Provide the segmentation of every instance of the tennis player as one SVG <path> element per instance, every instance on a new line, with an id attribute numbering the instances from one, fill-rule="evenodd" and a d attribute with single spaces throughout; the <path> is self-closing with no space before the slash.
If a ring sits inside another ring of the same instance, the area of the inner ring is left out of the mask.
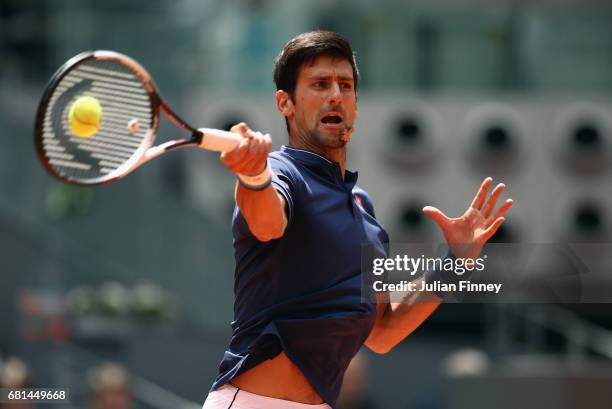
<path id="1" fill-rule="evenodd" d="M 204 409 L 271 409 L 334 408 L 347 365 L 363 344 L 378 353 L 386 353 L 420 325 L 440 305 L 440 299 L 422 303 L 417 296 L 392 304 L 387 293 L 377 295 L 376 303 L 362 303 L 361 244 L 369 244 L 384 258 L 384 245 L 390 239 L 376 218 L 370 196 L 356 185 L 357 173 L 346 169 L 347 145 L 357 117 L 358 71 L 351 46 L 347 40 L 334 32 L 316 31 L 298 35 L 287 43 L 275 61 L 276 106 L 288 125 L 289 143 L 279 151 L 271 152 L 271 139 L 241 123 L 231 129 L 245 137 L 237 148 L 221 155 L 221 160 L 238 178 L 232 228 L 236 260 L 233 335 L 219 368 L 219 373 L 204 404 Z M 426 207 L 423 212 L 436 221 L 450 244 L 469 243 L 468 247 L 451 247 L 454 257 L 476 257 L 484 244 L 504 221 L 503 215 L 513 203 L 509 200 L 493 213 L 505 185 L 500 184 L 488 195 L 493 180 L 486 178 L 466 213 L 460 218 L 449 218 L 436 208 Z"/>

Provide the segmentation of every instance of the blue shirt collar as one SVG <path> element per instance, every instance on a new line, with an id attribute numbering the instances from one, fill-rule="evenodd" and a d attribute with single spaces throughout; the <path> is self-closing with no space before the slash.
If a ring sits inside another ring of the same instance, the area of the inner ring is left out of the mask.
<path id="1" fill-rule="evenodd" d="M 310 167 L 330 171 L 330 170 L 335 174 L 340 174 L 340 168 L 338 163 L 330 160 L 316 153 L 306 150 L 282 145 L 280 151 L 286 154 Z M 356 184 L 358 176 L 358 172 L 352 172 L 347 169 L 345 172 L 345 177 L 344 182 L 353 186 Z"/>

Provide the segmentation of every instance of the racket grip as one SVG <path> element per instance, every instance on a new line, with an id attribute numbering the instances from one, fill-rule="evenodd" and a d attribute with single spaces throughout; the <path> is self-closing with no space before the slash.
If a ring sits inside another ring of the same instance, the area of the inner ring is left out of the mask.
<path id="1" fill-rule="evenodd" d="M 239 134 L 216 129 L 206 128 L 200 128 L 197 130 L 203 134 L 202 140 L 200 143 L 199 147 L 207 150 L 219 152 L 225 152 L 233 150 L 244 138 Z"/>

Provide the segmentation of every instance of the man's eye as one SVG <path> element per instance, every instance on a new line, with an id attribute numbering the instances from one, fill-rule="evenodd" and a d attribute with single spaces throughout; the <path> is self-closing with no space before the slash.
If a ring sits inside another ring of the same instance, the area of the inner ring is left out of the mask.
<path id="1" fill-rule="evenodd" d="M 341 86 L 343 89 L 348 90 L 352 90 L 353 87 L 351 83 L 342 83 Z"/>
<path id="2" fill-rule="evenodd" d="M 318 81 L 314 83 L 314 86 L 317 88 L 324 88 L 326 86 L 326 82 L 324 81 Z"/>

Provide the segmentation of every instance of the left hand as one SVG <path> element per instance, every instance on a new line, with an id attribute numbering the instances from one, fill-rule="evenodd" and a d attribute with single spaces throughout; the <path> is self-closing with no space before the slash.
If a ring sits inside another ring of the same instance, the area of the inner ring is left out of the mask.
<path id="1" fill-rule="evenodd" d="M 498 184 L 487 199 L 488 192 L 493 182 L 492 177 L 487 177 L 482 183 L 471 204 L 463 216 L 456 218 L 450 218 L 437 208 L 430 206 L 423 207 L 423 213 L 434 220 L 440 227 L 455 257 L 473 259 L 477 258 L 484 245 L 495 233 L 505 221 L 504 215 L 513 204 L 513 199 L 507 199 L 495 213 L 493 213 L 498 200 L 505 188 L 503 183 Z"/>

